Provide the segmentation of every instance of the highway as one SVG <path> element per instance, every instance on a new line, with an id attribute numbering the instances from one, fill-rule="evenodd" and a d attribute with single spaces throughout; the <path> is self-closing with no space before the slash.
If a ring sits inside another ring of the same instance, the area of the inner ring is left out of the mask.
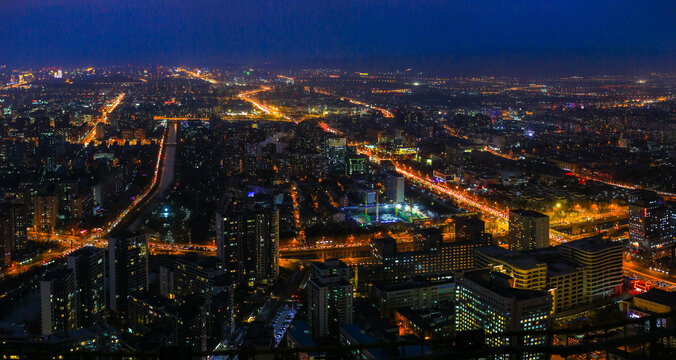
<path id="1" fill-rule="evenodd" d="M 188 70 L 180 67 L 175 70 L 185 73 L 191 77 L 199 79 L 208 82 L 212 84 L 216 84 L 220 83 L 217 80 L 209 78 L 197 72 Z"/>
<path id="2" fill-rule="evenodd" d="M 373 109 L 381 113 L 384 117 L 388 118 L 392 118 L 394 117 L 393 113 L 385 109 L 369 104 L 350 98 L 342 96 L 337 95 L 325 90 L 318 89 L 316 92 L 322 94 L 330 96 L 339 97 L 342 101 L 347 101 L 353 104 L 362 106 Z"/>
<path id="3" fill-rule="evenodd" d="M 287 121 L 298 122 L 288 116 L 264 104 L 252 97 L 252 95 L 262 92 L 271 90 L 269 87 L 262 86 L 261 88 L 254 90 L 240 93 L 238 96 L 241 99 L 250 103 L 255 107 L 265 113 L 273 115 L 281 118 Z"/>
<path id="4" fill-rule="evenodd" d="M 671 286 L 676 287 L 676 276 L 674 276 L 656 271 L 648 269 L 634 262 L 625 259 L 623 262 L 623 268 L 626 272 L 635 274 L 642 278 L 655 282 L 663 282 Z"/>

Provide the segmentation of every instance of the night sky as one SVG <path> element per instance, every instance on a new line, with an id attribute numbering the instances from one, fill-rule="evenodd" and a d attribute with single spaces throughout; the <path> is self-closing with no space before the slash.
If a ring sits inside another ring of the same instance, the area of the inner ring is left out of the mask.
<path id="1" fill-rule="evenodd" d="M 484 54 L 499 64 L 500 58 L 510 54 L 581 53 L 597 58 L 607 56 L 614 62 L 627 56 L 654 58 L 676 53 L 676 0 L 639 1 L 619 0 L 568 1 L 484 0 L 389 1 L 347 0 L 219 0 L 126 0 L 0 0 L 0 64 L 53 66 L 162 63 L 167 64 L 205 64 L 259 62 L 284 63 L 366 58 L 377 59 L 407 56 L 423 58 L 429 55 L 449 54 L 459 58 L 473 54 Z"/>

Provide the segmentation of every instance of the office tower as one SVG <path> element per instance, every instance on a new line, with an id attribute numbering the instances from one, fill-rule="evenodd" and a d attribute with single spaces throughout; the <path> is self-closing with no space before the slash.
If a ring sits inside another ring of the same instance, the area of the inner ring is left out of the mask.
<path id="1" fill-rule="evenodd" d="M 405 180 L 403 175 L 398 173 L 394 171 L 387 171 L 386 174 L 386 181 L 385 185 L 386 195 L 389 201 L 396 204 L 400 204 L 405 202 Z"/>
<path id="2" fill-rule="evenodd" d="M 147 236 L 144 234 L 127 232 L 111 235 L 108 241 L 109 261 L 109 275 L 110 295 L 109 306 L 111 310 L 124 312 L 128 293 L 136 291 L 148 290 L 148 253 Z"/>
<path id="3" fill-rule="evenodd" d="M 469 241 L 457 241 L 449 243 L 435 242 L 427 242 L 429 248 L 410 251 L 397 251 L 396 240 L 388 236 L 387 238 L 377 239 L 372 243 L 372 251 L 375 258 L 382 263 L 382 270 L 379 274 L 382 280 L 391 280 L 398 281 L 405 280 L 412 276 L 437 277 L 451 276 L 456 271 L 471 269 L 475 267 L 474 252 L 476 248 L 490 245 L 490 239 L 486 237 Z"/>
<path id="4" fill-rule="evenodd" d="M 23 200 L 15 199 L 10 200 L 10 216 L 13 220 L 14 240 L 14 249 L 22 249 L 25 247 L 27 240 L 27 230 L 29 226 L 28 208 Z"/>
<path id="5" fill-rule="evenodd" d="M 216 220 L 217 230 L 216 234 L 217 250 L 217 256 L 224 264 L 226 272 L 235 278 L 237 282 L 254 286 L 260 284 L 271 284 L 275 282 L 279 273 L 279 212 L 277 208 L 268 203 L 256 203 L 250 198 L 243 201 L 233 201 L 222 210 L 216 214 Z"/>
<path id="6" fill-rule="evenodd" d="M 338 171 L 342 172 L 345 168 L 345 160 L 347 153 L 347 147 L 346 138 L 342 137 L 336 138 L 330 138 L 325 140 L 321 150 L 322 150 L 322 154 L 326 159 L 326 164 L 328 172 Z"/>
<path id="7" fill-rule="evenodd" d="M 182 297 L 194 294 L 200 294 L 208 297 L 232 285 L 229 275 L 225 275 L 219 259 L 212 257 L 201 256 L 195 253 L 189 253 L 182 256 L 172 256 L 172 263 L 167 266 L 160 266 L 160 294 L 169 297 Z"/>
<path id="8" fill-rule="evenodd" d="M 671 232 L 671 215 L 669 210 L 662 200 L 657 194 L 646 191 L 637 191 L 629 195 L 629 239 L 638 255 L 646 261 L 650 262 L 655 259 L 656 252 L 669 248 L 673 243 L 673 236 Z"/>
<path id="9" fill-rule="evenodd" d="M 561 257 L 565 260 L 583 269 L 584 285 L 582 292 L 584 298 L 587 303 L 592 303 L 593 301 L 609 297 L 619 292 L 621 288 L 623 270 L 622 263 L 623 248 L 621 243 L 597 238 L 587 238 L 565 243 L 559 246 L 561 250 Z"/>
<path id="10" fill-rule="evenodd" d="M 83 206 L 82 202 L 83 198 L 79 192 L 79 186 L 77 181 L 65 181 L 57 184 L 58 204 L 59 208 L 58 213 L 59 218 L 69 221 L 77 221 L 82 219 L 83 215 Z"/>
<path id="11" fill-rule="evenodd" d="M 41 330 L 42 335 L 50 335 L 61 331 L 65 332 L 73 330 L 77 328 L 77 313 L 76 309 L 77 303 L 75 288 L 75 280 L 73 271 L 69 269 L 59 269 L 48 272 L 40 282 L 40 308 Z"/>
<path id="12" fill-rule="evenodd" d="M 512 278 L 513 287 L 522 289 L 539 290 L 543 290 L 547 283 L 547 264 L 534 258 L 529 256 L 525 256 L 520 253 L 511 251 L 498 246 L 489 246 L 475 249 L 476 260 L 476 268 L 489 268 L 493 271 L 503 273 Z"/>
<path id="13" fill-rule="evenodd" d="M 86 246 L 67 256 L 67 268 L 73 271 L 74 276 L 77 305 L 77 310 L 78 327 L 90 327 L 104 322 L 105 312 L 106 295 L 105 288 L 105 250 L 91 246 Z"/>
<path id="14" fill-rule="evenodd" d="M 346 175 L 350 176 L 355 175 L 365 175 L 368 171 L 368 164 L 369 158 L 365 155 L 353 154 L 355 155 L 348 156 L 346 160 Z"/>
<path id="15" fill-rule="evenodd" d="M 56 195 L 51 195 L 42 194 L 34 196 L 34 225 L 37 231 L 48 232 L 52 232 L 55 226 L 58 212 L 58 199 Z"/>
<path id="16" fill-rule="evenodd" d="M 145 342 L 158 341 L 160 346 L 174 346 L 191 348 L 196 351 L 206 351 L 209 307 L 207 300 L 203 297 L 196 294 L 181 298 L 170 299 L 153 295 L 146 291 L 130 292 L 127 310 L 127 324 L 134 334 L 140 335 Z"/>
<path id="17" fill-rule="evenodd" d="M 474 215 L 468 216 L 458 216 L 454 218 L 455 222 L 455 237 L 456 241 L 469 241 L 473 239 L 478 239 L 484 236 L 485 230 L 485 223 L 478 216 Z"/>
<path id="18" fill-rule="evenodd" d="M 512 286 L 516 288 L 535 290 L 547 290 L 553 295 L 553 312 L 558 313 L 587 305 L 583 296 L 583 290 L 585 286 L 584 277 L 584 268 L 580 267 L 574 263 L 564 260 L 561 255 L 561 246 L 536 250 L 525 255 L 496 246 L 490 246 L 476 249 L 476 264 L 478 268 L 488 268 L 496 272 L 500 272 L 511 277 Z"/>
<path id="19" fill-rule="evenodd" d="M 7 199 L 3 201 L 0 199 L 0 270 L 9 267 L 14 257 L 16 249 L 22 249 L 27 239 L 27 220 L 26 208 L 20 200 L 12 199 Z"/>
<path id="20" fill-rule="evenodd" d="M 510 210 L 509 215 L 509 249 L 517 251 L 527 251 L 549 246 L 549 217 L 536 211 L 519 209 L 517 210 Z"/>
<path id="21" fill-rule="evenodd" d="M 475 270 L 466 273 L 456 279 L 456 331 L 463 331 L 483 329 L 485 334 L 496 334 L 513 331 L 547 330 L 550 328 L 552 301 L 551 297 L 547 292 L 534 290 L 517 289 L 510 286 L 510 278 L 506 275 L 488 270 Z M 547 336 L 541 335 L 524 335 L 523 337 L 515 336 L 486 337 L 486 344 L 491 347 L 547 345 Z M 538 353 L 528 353 L 526 349 L 519 358 L 512 354 L 496 355 L 495 359 L 545 359 L 546 355 Z"/>
<path id="22" fill-rule="evenodd" d="M 308 321 L 311 326 L 313 336 L 317 338 L 322 338 L 332 334 L 336 334 L 339 326 L 351 324 L 353 320 L 353 287 L 346 279 L 339 275 L 329 275 L 311 278 L 308 284 Z"/>

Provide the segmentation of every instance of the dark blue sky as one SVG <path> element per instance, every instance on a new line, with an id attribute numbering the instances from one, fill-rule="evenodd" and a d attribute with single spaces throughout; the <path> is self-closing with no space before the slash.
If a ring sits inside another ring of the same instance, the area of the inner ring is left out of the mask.
<path id="1" fill-rule="evenodd" d="M 619 0 L 556 1 L 540 0 L 418 0 L 414 1 L 394 0 L 380 1 L 358 0 L 135 0 L 0 0 L 0 62 L 12 65 L 81 65 L 143 63 L 194 64 L 222 62 L 233 63 L 270 61 L 274 63 L 315 59 L 343 59 L 370 56 L 380 57 L 405 55 L 460 54 L 476 49 L 533 49 L 544 50 L 591 49 L 616 49 L 660 54 L 676 52 L 676 0 L 635 1 Z"/>

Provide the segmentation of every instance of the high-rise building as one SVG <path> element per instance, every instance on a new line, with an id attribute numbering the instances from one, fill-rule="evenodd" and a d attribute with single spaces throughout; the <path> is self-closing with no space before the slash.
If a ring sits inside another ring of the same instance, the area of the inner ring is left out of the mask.
<path id="1" fill-rule="evenodd" d="M 385 187 L 387 199 L 391 202 L 396 204 L 400 204 L 405 202 L 405 179 L 403 175 L 398 173 L 394 171 L 387 171 L 386 174 L 386 178 Z"/>
<path id="2" fill-rule="evenodd" d="M 10 206 L 2 202 L 0 205 L 0 270 L 3 270 L 11 266 L 12 254 L 15 248 L 14 223 Z"/>
<path id="3" fill-rule="evenodd" d="M 456 331 L 482 330 L 487 334 L 498 334 L 513 331 L 549 330 L 551 321 L 550 316 L 552 305 L 551 295 L 546 292 L 534 290 L 518 289 L 510 286 L 510 279 L 507 275 L 486 270 L 474 270 L 463 274 L 456 279 Z M 486 338 L 486 345 L 493 347 L 515 346 L 522 347 L 538 345 L 546 345 L 548 341 L 546 335 L 525 335 L 521 336 L 494 336 Z M 545 359 L 547 355 L 539 353 L 530 353 L 524 349 L 524 353 L 517 357 L 511 354 L 497 355 L 494 359 Z"/>
<path id="4" fill-rule="evenodd" d="M 127 297 L 131 292 L 138 291 L 147 290 L 149 286 L 148 281 L 148 252 L 147 235 L 140 233 L 123 232 L 111 236 L 108 241 L 109 261 L 110 309 L 116 311 L 124 311 Z"/>
<path id="5" fill-rule="evenodd" d="M 339 275 L 329 275 L 311 278 L 308 284 L 308 321 L 311 325 L 313 337 L 322 338 L 332 334 L 336 334 L 339 326 L 351 324 L 353 320 L 353 287 L 346 279 Z"/>
<path id="6" fill-rule="evenodd" d="M 56 225 L 56 221 L 58 212 L 58 199 L 56 195 L 50 195 L 40 194 L 34 197 L 34 226 L 38 231 L 49 232 L 53 231 Z"/>
<path id="7" fill-rule="evenodd" d="M 473 239 L 478 239 L 484 236 L 485 230 L 485 223 L 478 216 L 474 215 L 468 216 L 458 216 L 454 218 L 455 222 L 455 237 L 456 241 L 469 241 Z"/>
<path id="8" fill-rule="evenodd" d="M 41 331 L 42 335 L 50 335 L 60 331 L 65 332 L 73 330 L 77 328 L 77 303 L 74 272 L 69 269 L 59 269 L 48 272 L 40 282 L 40 309 Z"/>
<path id="9" fill-rule="evenodd" d="M 525 256 L 520 253 L 511 251 L 498 246 L 489 246 L 476 249 L 475 251 L 477 268 L 490 268 L 494 271 L 503 273 L 511 277 L 513 282 L 512 286 L 516 288 L 535 290 L 543 290 L 547 282 L 547 264 L 531 257 Z"/>
<path id="10" fill-rule="evenodd" d="M 348 156 L 346 160 L 346 175 L 350 176 L 358 174 L 359 175 L 365 175 L 368 170 L 368 164 L 369 160 L 367 156 L 359 154 L 353 154 L 355 155 Z"/>
<path id="11" fill-rule="evenodd" d="M 104 321 L 106 300 L 105 283 L 105 250 L 91 246 L 87 246 L 80 249 L 67 256 L 67 268 L 73 271 L 75 284 L 75 289 L 77 304 L 77 318 L 79 327 L 90 327 L 94 325 L 100 324 Z"/>
<path id="12" fill-rule="evenodd" d="M 439 241 L 427 241 L 424 248 L 411 251 L 398 251 L 395 239 L 388 237 L 374 240 L 372 247 L 373 254 L 376 259 L 382 262 L 382 271 L 379 276 L 384 280 L 391 280 L 398 281 L 405 280 L 412 276 L 439 277 L 451 276 L 456 271 L 471 269 L 475 267 L 475 256 L 474 252 L 476 248 L 490 245 L 490 237 L 484 237 L 470 241 L 458 241 L 446 243 Z"/>
<path id="13" fill-rule="evenodd" d="M 258 203 L 247 199 L 243 201 L 233 201 L 226 208 L 216 213 L 216 226 L 217 258 L 223 261 L 225 269 L 237 282 L 254 286 L 260 284 L 271 284 L 275 282 L 279 273 L 279 210 L 270 203 Z"/>
<path id="14" fill-rule="evenodd" d="M 623 270 L 622 263 L 623 248 L 620 243 L 593 237 L 568 242 L 559 246 L 561 250 L 561 257 L 565 260 L 583 269 L 584 284 L 583 293 L 584 300 L 588 303 L 601 299 L 609 297 L 619 292 L 621 288 Z"/>
<path id="15" fill-rule="evenodd" d="M 403 282 L 391 283 L 375 283 L 371 288 L 371 295 L 377 308 L 383 316 L 391 316 L 396 309 L 402 307 L 408 307 L 414 310 L 428 309 L 436 306 L 443 302 L 450 302 L 454 301 L 454 297 L 455 285 L 453 281 L 448 279 L 435 281 L 431 281 L 422 279 L 414 279 Z"/>
<path id="16" fill-rule="evenodd" d="M 153 295 L 146 291 L 137 291 L 129 294 L 129 300 L 127 314 L 127 324 L 134 333 L 140 335 L 149 342 L 158 339 L 161 346 L 175 346 L 191 348 L 197 351 L 206 351 L 207 342 L 208 316 L 208 301 L 203 297 L 196 294 L 181 298 L 170 299 Z"/>
<path id="17" fill-rule="evenodd" d="M 559 246 L 540 249 L 523 254 L 494 246 L 476 249 L 476 265 L 480 268 L 489 268 L 493 271 L 503 273 L 511 278 L 512 286 L 516 288 L 549 291 L 553 297 L 553 311 L 557 313 L 586 306 L 592 302 L 606 298 L 615 294 L 620 290 L 622 271 L 622 244 L 598 238 L 588 238 L 568 242 Z"/>
<path id="18" fill-rule="evenodd" d="M 327 170 L 330 172 L 333 171 L 343 171 L 345 168 L 345 160 L 347 153 L 347 147 L 346 138 L 342 137 L 337 137 L 335 138 L 329 138 L 325 140 L 321 150 L 322 150 L 322 154 L 326 159 Z"/>
<path id="19" fill-rule="evenodd" d="M 629 239 L 631 244 L 638 255 L 648 262 L 654 260 L 656 253 L 661 250 L 668 249 L 674 242 L 671 230 L 671 216 L 670 211 L 657 194 L 646 191 L 637 191 L 629 195 Z"/>
<path id="20" fill-rule="evenodd" d="M 16 250 L 22 248 L 26 241 L 27 237 L 27 226 L 26 208 L 20 201 L 14 200 L 8 200 L 4 201 L 0 201 L 0 270 L 10 266 Z"/>
<path id="21" fill-rule="evenodd" d="M 10 202 L 10 216 L 13 220 L 14 240 L 14 249 L 23 249 L 27 241 L 27 230 L 29 226 L 28 209 L 24 200 L 18 199 L 12 199 Z"/>
<path id="22" fill-rule="evenodd" d="M 509 249 L 517 251 L 528 251 L 549 246 L 549 217 L 536 211 L 519 209 L 509 211 Z"/>
<path id="23" fill-rule="evenodd" d="M 198 294 L 210 296 L 223 290 L 231 285 L 231 281 L 229 276 L 224 274 L 224 271 L 219 260 L 213 257 L 207 257 L 198 255 L 194 253 L 189 253 L 183 256 L 172 256 L 172 265 L 160 267 L 160 294 L 164 296 L 173 297 L 184 297 L 193 294 Z"/>

